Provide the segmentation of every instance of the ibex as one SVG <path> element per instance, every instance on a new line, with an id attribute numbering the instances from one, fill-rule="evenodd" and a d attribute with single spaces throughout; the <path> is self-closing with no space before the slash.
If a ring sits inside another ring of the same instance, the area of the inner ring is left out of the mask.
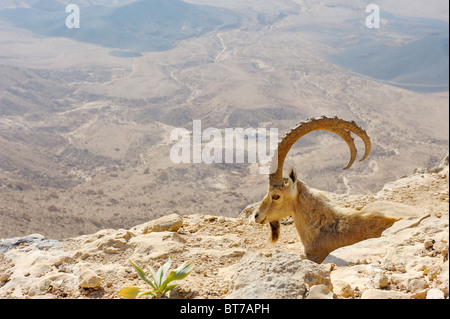
<path id="1" fill-rule="evenodd" d="M 367 206 L 361 211 L 346 209 L 337 206 L 324 195 L 317 191 L 309 188 L 305 183 L 297 179 L 297 170 L 290 166 L 287 177 L 283 177 L 282 173 L 285 158 L 292 145 L 303 136 L 313 131 L 322 130 L 333 132 L 342 138 L 349 146 L 351 155 L 349 163 L 344 169 L 350 168 L 355 160 L 357 152 L 351 132 L 360 137 L 365 144 L 365 153 L 360 161 L 366 160 L 371 150 L 371 140 L 364 130 L 357 126 L 354 121 L 350 122 L 335 118 L 322 117 L 317 119 L 311 119 L 300 123 L 284 135 L 279 143 L 278 148 L 272 160 L 272 167 L 269 176 L 269 183 L 268 192 L 255 211 L 255 222 L 262 224 L 269 223 L 272 231 L 272 242 L 277 241 L 280 231 L 280 220 L 291 215 L 304 247 L 305 257 L 320 264 L 332 250 L 370 238 L 379 237 L 383 231 L 401 218 L 387 216 Z"/>

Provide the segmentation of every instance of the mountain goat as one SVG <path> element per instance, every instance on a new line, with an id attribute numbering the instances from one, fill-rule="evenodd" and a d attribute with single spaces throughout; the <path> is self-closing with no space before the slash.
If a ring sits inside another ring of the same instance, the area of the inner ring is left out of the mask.
<path id="1" fill-rule="evenodd" d="M 349 146 L 351 155 L 349 163 L 344 169 L 350 168 L 355 160 L 357 152 L 351 132 L 360 137 L 365 144 L 365 153 L 360 161 L 366 160 L 371 150 L 371 142 L 369 136 L 353 122 L 344 121 L 336 117 L 332 118 L 323 117 L 316 119 L 311 119 L 300 123 L 283 136 L 273 157 L 268 192 L 255 211 L 255 222 L 262 224 L 269 223 L 272 231 L 272 241 L 274 242 L 278 239 L 280 231 L 280 220 L 291 215 L 304 247 L 304 251 L 307 258 L 318 263 L 322 262 L 330 252 L 338 248 L 349 245 L 365 239 L 379 237 L 383 231 L 401 218 L 385 215 L 374 206 L 367 205 L 362 211 L 345 209 L 334 204 L 323 194 L 310 188 L 302 181 L 298 180 L 297 170 L 293 167 L 289 168 L 287 177 L 283 177 L 282 173 L 285 158 L 292 145 L 303 136 L 313 131 L 322 130 L 333 132 L 342 138 Z"/>

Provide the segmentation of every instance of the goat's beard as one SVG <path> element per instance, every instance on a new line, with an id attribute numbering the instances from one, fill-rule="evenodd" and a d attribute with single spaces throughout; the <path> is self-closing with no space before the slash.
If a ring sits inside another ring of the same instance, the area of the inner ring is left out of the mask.
<path id="1" fill-rule="evenodd" d="M 280 225 L 279 221 L 273 221 L 269 223 L 271 228 L 271 239 L 272 243 L 274 243 L 278 240 L 280 233 Z"/>

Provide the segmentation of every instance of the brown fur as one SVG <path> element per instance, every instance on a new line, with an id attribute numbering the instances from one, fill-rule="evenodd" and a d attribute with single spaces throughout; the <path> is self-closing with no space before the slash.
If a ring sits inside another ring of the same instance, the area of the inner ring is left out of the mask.
<path id="1" fill-rule="evenodd" d="M 280 222 L 276 221 L 272 221 L 274 222 L 270 222 L 271 232 L 271 240 L 274 244 L 278 239 L 280 234 Z"/>
<path id="2" fill-rule="evenodd" d="M 280 225 L 278 221 L 288 216 L 292 216 L 304 247 L 304 251 L 307 258 L 318 263 L 322 262 L 331 251 L 370 238 L 379 237 L 384 230 L 402 217 L 387 216 L 371 207 L 370 211 L 360 211 L 345 209 L 334 204 L 325 195 L 311 189 L 304 183 L 298 180 L 295 168 L 290 168 L 289 177 L 281 188 L 269 186 L 268 193 L 260 204 L 255 215 L 256 223 L 270 223 L 272 232 L 272 241 L 277 241 L 280 231 Z"/>

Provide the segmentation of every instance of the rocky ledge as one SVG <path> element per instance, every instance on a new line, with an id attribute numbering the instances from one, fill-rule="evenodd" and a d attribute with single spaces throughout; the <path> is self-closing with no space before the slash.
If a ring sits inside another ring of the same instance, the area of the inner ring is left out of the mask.
<path id="1" fill-rule="evenodd" d="M 380 238 L 370 239 L 334 251 L 319 265 L 304 258 L 302 246 L 292 220 L 283 221 L 281 237 L 276 244 L 270 243 L 268 226 L 257 225 L 251 219 L 251 205 L 237 219 L 198 214 L 183 216 L 174 214 L 127 229 L 105 229 L 93 234 L 60 240 L 46 238 L 38 234 L 0 240 L 0 298 L 120 298 L 118 291 L 125 286 L 134 285 L 145 287 L 129 262 L 131 258 L 147 270 L 149 264 L 158 269 L 171 255 L 174 267 L 189 259 L 195 262 L 193 271 L 167 298 L 339 298 L 443 299 L 449 297 L 449 275 L 448 252 L 449 224 L 448 158 L 439 166 L 432 169 L 418 169 L 412 174 L 387 185 L 377 194 L 357 196 L 329 195 L 342 205 L 358 208 L 377 200 L 387 200 L 408 205 L 419 212 L 419 217 L 402 219 L 384 232 Z"/>

